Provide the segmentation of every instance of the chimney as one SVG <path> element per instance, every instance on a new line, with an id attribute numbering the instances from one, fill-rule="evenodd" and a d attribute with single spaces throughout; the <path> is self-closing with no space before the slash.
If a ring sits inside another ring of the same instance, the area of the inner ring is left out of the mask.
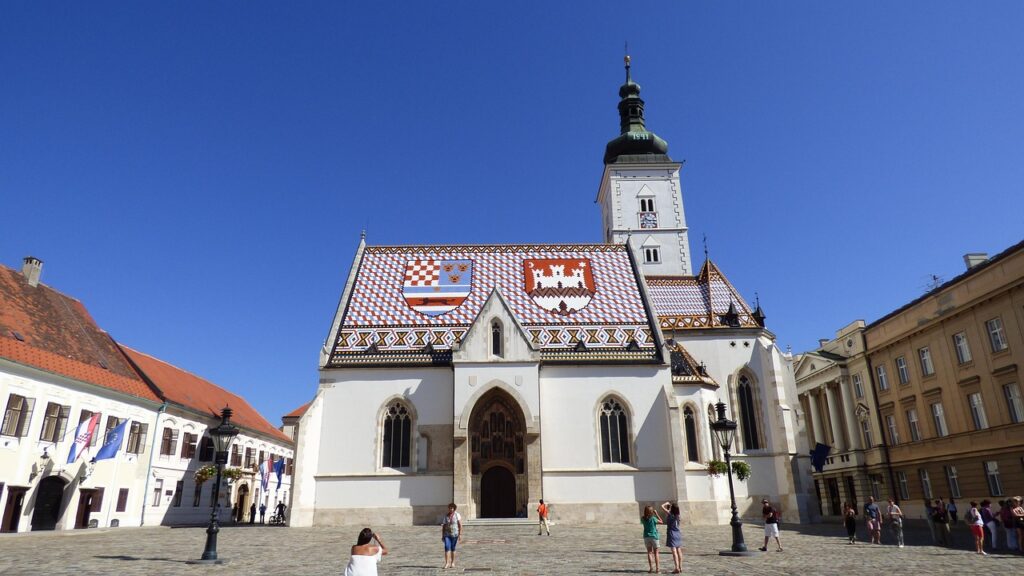
<path id="1" fill-rule="evenodd" d="M 988 260 L 988 253 L 969 253 L 962 256 L 968 271 L 976 266 L 985 262 Z"/>
<path id="2" fill-rule="evenodd" d="M 41 260 L 32 256 L 28 256 L 23 259 L 22 272 L 31 287 L 35 287 L 38 285 L 43 263 Z"/>

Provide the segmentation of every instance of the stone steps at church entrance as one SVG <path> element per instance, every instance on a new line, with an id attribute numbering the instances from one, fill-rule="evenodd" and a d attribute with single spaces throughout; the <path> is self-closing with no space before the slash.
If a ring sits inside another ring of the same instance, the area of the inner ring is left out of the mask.
<path id="1" fill-rule="evenodd" d="M 473 519 L 463 519 L 463 525 L 468 526 L 537 526 L 537 520 L 532 520 L 528 518 L 477 518 Z"/>

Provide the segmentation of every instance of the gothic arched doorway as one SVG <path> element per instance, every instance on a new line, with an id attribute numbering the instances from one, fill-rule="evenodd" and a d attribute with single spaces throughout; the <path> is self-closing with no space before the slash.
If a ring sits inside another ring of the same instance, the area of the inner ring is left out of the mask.
<path id="1" fill-rule="evenodd" d="M 58 476 L 50 476 L 41 480 L 36 493 L 31 527 L 32 531 L 45 530 L 54 530 L 60 517 L 61 509 L 65 487 L 67 483 L 64 479 Z"/>
<path id="2" fill-rule="evenodd" d="M 525 445 L 525 425 L 523 413 L 515 401 L 504 391 L 495 389 L 481 397 L 473 411 L 469 425 L 471 469 L 473 494 L 479 517 L 512 517 L 527 504 L 527 487 Z"/>

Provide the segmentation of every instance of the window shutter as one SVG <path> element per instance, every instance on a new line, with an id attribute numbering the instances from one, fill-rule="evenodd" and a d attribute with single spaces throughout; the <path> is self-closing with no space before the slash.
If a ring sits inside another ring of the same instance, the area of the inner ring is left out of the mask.
<path id="1" fill-rule="evenodd" d="M 0 429 L 6 433 L 11 414 L 10 407 L 10 398 L 8 401 L 8 407 L 4 415 L 2 426 Z"/>
<path id="2" fill-rule="evenodd" d="M 70 414 L 70 405 L 62 405 L 61 408 L 59 420 L 59 424 L 57 438 L 57 442 L 63 441 L 65 433 L 68 419 Z"/>
<path id="3" fill-rule="evenodd" d="M 125 488 L 121 488 L 119 492 L 116 509 L 116 512 L 124 512 L 126 509 L 129 491 L 129 489 Z"/>
<path id="4" fill-rule="evenodd" d="M 147 440 L 148 424 L 139 424 L 139 437 L 138 454 L 144 454 L 147 448 Z"/>
<path id="5" fill-rule="evenodd" d="M 90 509 L 91 512 L 100 512 L 101 510 L 104 493 L 104 488 L 97 488 L 93 496 Z"/>
<path id="6" fill-rule="evenodd" d="M 30 425 L 35 402 L 35 398 L 25 398 L 24 409 L 22 412 L 21 425 L 18 432 L 18 436 L 21 437 L 27 436 Z"/>
<path id="7" fill-rule="evenodd" d="M 187 454 L 190 435 L 189 433 L 185 433 L 183 437 L 183 441 L 181 446 L 180 455 L 181 458 L 187 458 L 188 456 Z"/>

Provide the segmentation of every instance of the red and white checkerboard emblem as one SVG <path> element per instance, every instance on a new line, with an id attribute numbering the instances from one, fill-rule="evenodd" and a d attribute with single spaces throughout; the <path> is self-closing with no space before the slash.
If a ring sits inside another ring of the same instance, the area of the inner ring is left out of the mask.
<path id="1" fill-rule="evenodd" d="M 446 260 L 420 259 L 407 262 L 404 275 L 402 293 L 407 303 L 413 310 L 431 316 L 439 316 L 460 307 L 472 290 L 473 260 Z"/>
<path id="2" fill-rule="evenodd" d="M 534 303 L 549 311 L 562 316 L 568 316 L 581 310 L 589 304 L 596 293 L 596 288 L 591 270 L 591 261 L 585 257 L 574 259 L 524 259 L 524 270 L 525 290 Z"/>

